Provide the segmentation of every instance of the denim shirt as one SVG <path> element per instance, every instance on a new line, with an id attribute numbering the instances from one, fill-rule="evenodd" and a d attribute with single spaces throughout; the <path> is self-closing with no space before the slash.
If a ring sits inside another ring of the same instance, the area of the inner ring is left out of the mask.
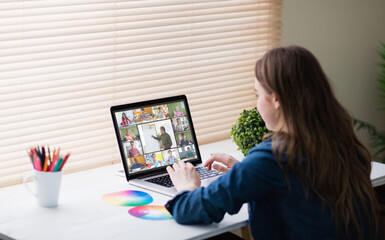
<path id="1" fill-rule="evenodd" d="M 287 174 L 288 182 L 285 178 L 285 174 L 278 164 L 272 153 L 272 147 L 271 138 L 252 148 L 243 161 L 235 164 L 232 169 L 213 182 L 207 187 L 201 187 L 193 191 L 186 191 L 179 194 L 167 203 L 166 207 L 179 224 L 208 224 L 221 221 L 226 213 L 237 214 L 244 203 L 248 203 L 250 229 L 255 240 L 292 239 L 337 239 L 335 232 L 334 220 L 330 209 L 321 202 L 311 190 L 306 190 L 299 178 L 289 171 Z"/>

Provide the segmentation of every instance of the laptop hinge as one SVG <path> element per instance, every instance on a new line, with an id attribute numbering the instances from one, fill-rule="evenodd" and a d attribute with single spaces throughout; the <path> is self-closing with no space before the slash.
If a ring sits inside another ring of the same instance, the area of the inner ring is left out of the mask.
<path id="1" fill-rule="evenodd" d="M 144 175 L 146 176 L 137 177 L 137 179 L 142 179 L 154 176 L 158 176 L 168 173 L 166 172 L 158 172 L 156 173 L 148 173 Z"/>

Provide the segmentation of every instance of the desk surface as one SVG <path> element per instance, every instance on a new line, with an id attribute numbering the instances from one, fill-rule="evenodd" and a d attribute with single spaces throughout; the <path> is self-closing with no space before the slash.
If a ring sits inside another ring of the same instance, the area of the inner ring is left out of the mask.
<path id="1" fill-rule="evenodd" d="M 372 166 L 371 177 L 372 183 L 374 187 L 378 186 L 383 185 L 385 184 L 385 164 L 383 164 L 376 162 L 372 162 Z"/>
<path id="2" fill-rule="evenodd" d="M 18 185 L 0 189 L 0 233 L 4 234 L 16 239 L 40 240 L 49 239 L 111 239 L 115 240 L 124 239 L 202 239 L 248 225 L 247 205 L 245 205 L 238 214 L 231 216 L 227 214 L 222 222 L 218 224 L 187 226 L 179 225 L 173 220 L 154 221 L 139 219 L 128 214 L 129 207 L 115 206 L 105 203 L 101 199 L 104 194 L 124 190 L 135 190 L 148 191 L 129 185 L 125 179 L 114 174 L 122 168 L 121 163 L 105 167 L 64 175 L 62 181 L 58 208 L 42 208 L 38 206 L 34 197 L 26 191 L 23 185 Z M 202 157 L 205 161 L 212 152 L 225 152 L 241 159 L 243 154 L 237 152 L 236 146 L 229 140 L 200 146 Z M 171 198 L 153 192 L 149 192 L 154 199 L 153 205 L 163 205 Z"/>
<path id="3" fill-rule="evenodd" d="M 64 175 L 59 198 L 59 207 L 50 209 L 38 207 L 35 198 L 27 192 L 23 185 L 18 185 L 0 189 L 0 232 L 16 239 L 37 239 L 41 240 L 48 239 L 134 239 L 202 239 L 247 225 L 248 218 L 247 207 L 243 206 L 239 213 L 231 216 L 227 214 L 222 222 L 218 224 L 187 226 L 179 225 L 174 220 L 154 221 L 138 219 L 128 214 L 129 207 L 115 206 L 102 202 L 101 198 L 104 194 L 128 189 L 147 191 L 127 184 L 124 178 L 116 176 L 115 172 L 121 169 L 121 163 L 105 167 Z M 236 145 L 228 140 L 200 146 L 202 158 L 206 160 L 212 152 L 225 152 L 232 155 L 238 159 L 242 159 L 242 154 L 236 150 Z M 377 186 L 385 183 L 385 164 L 374 163 L 371 176 L 373 184 Z M 160 194 L 149 192 L 154 199 L 153 205 L 164 205 L 170 198 Z"/>

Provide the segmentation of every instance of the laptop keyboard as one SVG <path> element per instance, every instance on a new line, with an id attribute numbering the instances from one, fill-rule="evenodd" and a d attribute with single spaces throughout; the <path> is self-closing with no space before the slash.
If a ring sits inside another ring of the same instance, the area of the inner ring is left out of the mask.
<path id="1" fill-rule="evenodd" d="M 161 185 L 167 187 L 172 187 L 174 186 L 168 174 L 164 176 L 162 176 L 145 180 L 146 181 L 156 184 Z M 217 176 L 221 175 L 222 173 L 218 171 L 214 170 L 208 171 L 206 168 L 202 167 L 195 167 L 199 175 L 200 173 L 200 179 L 203 180 Z"/>

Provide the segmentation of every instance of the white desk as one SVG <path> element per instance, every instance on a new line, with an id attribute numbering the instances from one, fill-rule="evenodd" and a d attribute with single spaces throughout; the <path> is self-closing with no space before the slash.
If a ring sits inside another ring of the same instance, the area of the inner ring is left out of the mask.
<path id="1" fill-rule="evenodd" d="M 115 172 L 122 168 L 121 163 L 91 170 L 69 174 L 63 176 L 61 190 L 59 198 L 59 207 L 50 209 L 38 207 L 35 198 L 21 185 L 12 186 L 0 189 L 0 233 L 16 239 L 40 240 L 81 239 L 109 239 L 113 240 L 128 239 L 202 239 L 245 226 L 249 223 L 246 204 L 238 214 L 231 216 L 227 214 L 222 222 L 218 224 L 206 225 L 185 226 L 177 224 L 174 220 L 153 221 L 140 219 L 131 216 L 127 211 L 132 207 L 114 206 L 104 202 L 100 199 L 104 194 L 124 190 L 135 190 L 148 191 L 129 185 L 124 178 L 116 176 Z M 202 158 L 206 160 L 211 152 L 225 152 L 236 156 L 241 160 L 242 154 L 236 151 L 236 145 L 229 140 L 200 146 Z M 149 192 L 155 201 L 149 205 L 164 205 L 170 198 L 160 194 Z"/>
<path id="2" fill-rule="evenodd" d="M 385 184 L 385 164 L 383 164 L 376 162 L 372 162 L 372 166 L 371 177 L 372 183 L 374 187 L 380 186 Z"/>
<path id="3" fill-rule="evenodd" d="M 18 239 L 38 240 L 53 239 L 57 240 L 64 239 L 110 239 L 114 240 L 125 239 L 202 239 L 248 225 L 248 214 L 245 205 L 238 214 L 232 216 L 226 215 L 223 221 L 219 224 L 187 226 L 180 225 L 171 220 L 153 221 L 138 219 L 128 214 L 129 207 L 115 206 L 102 202 L 101 198 L 104 194 L 128 189 L 142 190 L 127 184 L 125 179 L 113 174 L 121 168 L 121 164 L 70 174 L 63 176 L 58 208 L 49 209 L 38 207 L 35 198 L 29 194 L 22 184 L 0 189 L 0 232 L 13 238 Z M 236 150 L 235 144 L 228 140 L 200 146 L 202 157 L 205 161 L 212 152 L 225 152 L 232 155 L 238 159 L 242 159 L 242 154 Z M 385 184 L 385 164 L 374 163 L 371 177 L 375 186 Z M 150 192 L 155 201 L 150 205 L 164 205 L 170 197 Z"/>

